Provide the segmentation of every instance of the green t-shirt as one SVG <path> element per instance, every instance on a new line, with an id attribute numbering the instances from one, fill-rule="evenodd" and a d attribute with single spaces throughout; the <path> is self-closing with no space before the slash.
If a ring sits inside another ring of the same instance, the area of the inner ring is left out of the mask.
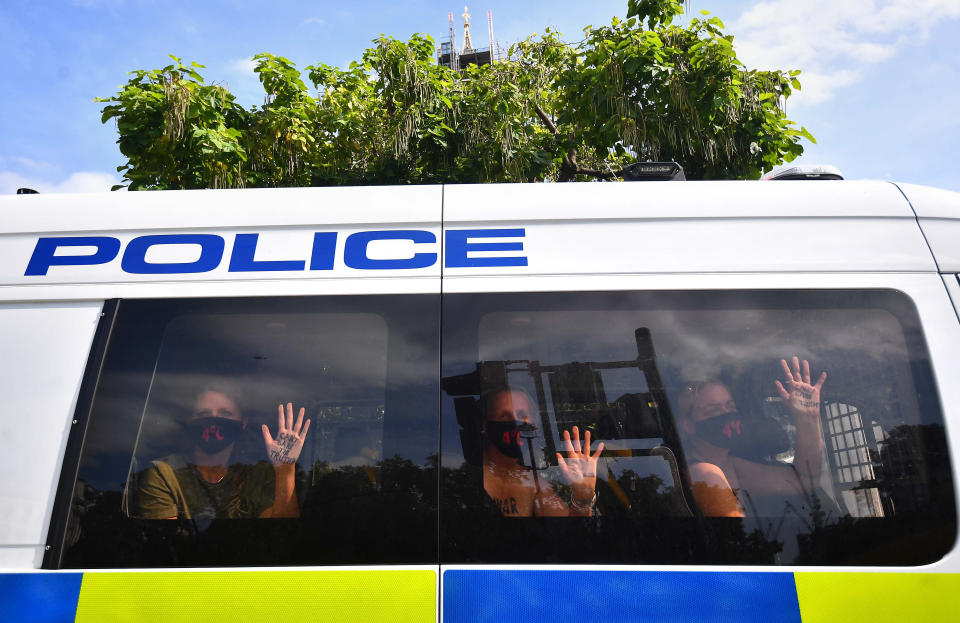
<path id="1" fill-rule="evenodd" d="M 137 517 L 145 519 L 165 519 L 175 517 L 189 519 L 256 518 L 274 503 L 275 473 L 270 463 L 242 464 L 231 465 L 223 479 L 216 483 L 207 482 L 201 476 L 196 466 L 188 463 L 179 454 L 154 461 L 140 476 L 138 486 Z"/>

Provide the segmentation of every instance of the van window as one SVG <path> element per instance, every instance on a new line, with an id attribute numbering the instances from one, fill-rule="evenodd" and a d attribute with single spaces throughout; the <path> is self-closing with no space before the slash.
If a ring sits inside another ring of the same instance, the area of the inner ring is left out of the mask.
<path id="1" fill-rule="evenodd" d="M 910 299 L 895 291 L 719 291 L 715 292 L 614 292 L 445 295 L 444 301 L 442 388 L 441 557 L 446 562 L 883 565 L 925 564 L 941 558 L 952 546 L 956 534 L 955 501 L 942 416 L 917 313 Z M 589 432 L 591 448 L 581 447 Z"/>
<path id="2" fill-rule="evenodd" d="M 64 567 L 138 567 L 428 563 L 436 561 L 436 499 L 438 323 L 439 297 L 428 295 L 395 296 L 121 301 L 94 399 L 78 472 L 61 561 Z"/>

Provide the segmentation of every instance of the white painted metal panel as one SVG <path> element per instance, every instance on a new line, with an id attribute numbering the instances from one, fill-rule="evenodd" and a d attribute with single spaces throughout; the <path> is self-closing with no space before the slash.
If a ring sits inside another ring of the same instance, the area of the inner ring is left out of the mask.
<path id="1" fill-rule="evenodd" d="M 947 273 L 960 272 L 960 193 L 922 186 L 907 184 L 898 184 L 916 212 L 920 224 L 941 271 Z"/>
<path id="2" fill-rule="evenodd" d="M 40 546 L 34 546 L 30 547 L 0 547 L 0 568 L 6 571 L 17 570 L 17 571 L 35 568 L 39 569 L 41 565 L 44 552 L 44 547 Z"/>
<path id="3" fill-rule="evenodd" d="M 502 228 L 524 230 L 522 237 L 470 239 L 469 258 L 526 257 L 526 266 L 482 267 L 451 267 L 450 238 L 445 247 L 445 276 L 664 273 L 797 272 L 893 271 L 902 272 L 935 272 L 936 267 L 910 207 L 894 185 L 883 183 L 811 183 L 773 182 L 658 183 L 455 186 L 445 189 L 444 228 L 450 230 Z M 523 241 L 523 251 L 483 251 L 483 243 Z"/>
<path id="4" fill-rule="evenodd" d="M 674 218 L 681 219 L 779 217 L 880 217 L 909 218 L 914 215 L 895 185 L 883 182 L 799 182 L 722 181 L 718 182 L 662 182 L 450 185 L 444 186 L 444 220 L 453 222 L 482 220 L 531 222 L 536 220 Z"/>
<path id="5" fill-rule="evenodd" d="M 909 201 L 918 218 L 933 218 L 960 219 L 960 193 L 952 191 L 912 184 L 898 183 L 897 185 Z"/>
<path id="6" fill-rule="evenodd" d="M 440 277 L 368 277 L 360 279 L 303 278 L 299 279 L 256 279 L 180 282 L 112 283 L 41 285 L 0 287 L 0 301 L 101 300 L 113 298 L 166 298 L 296 296 L 381 294 L 438 294 L 440 290 Z"/>
<path id="7" fill-rule="evenodd" d="M 48 194 L 0 196 L 0 212 L 3 216 L 2 232 L 9 233 L 115 231 L 181 230 L 185 228 L 214 228 L 314 226 L 374 224 L 385 229 L 400 223 L 439 223 L 442 187 L 436 186 L 398 186 L 162 191 L 98 193 L 67 195 Z"/>
<path id="8" fill-rule="evenodd" d="M 0 305 L 0 324 L 3 328 L 3 371 L 0 375 L 0 394 L 3 398 L 0 416 L 0 511 L 0 545 L 44 545 L 64 451 L 85 366 L 102 307 L 101 302 L 85 303 L 13 304 Z"/>
<path id="9" fill-rule="evenodd" d="M 960 320 L 960 275 L 954 274 L 943 274 L 941 277 L 957 314 L 958 320 Z"/>
<path id="10" fill-rule="evenodd" d="M 948 273 L 960 273 L 960 213 L 957 219 L 928 218 L 920 218 L 919 222 L 929 244 L 941 272 Z"/>
<path id="11" fill-rule="evenodd" d="M 594 221 L 531 224 L 524 227 L 523 248 L 527 266 L 486 268 L 480 267 L 450 268 L 448 246 L 444 276 L 514 274 L 719 273 L 739 272 L 936 271 L 933 260 L 913 219 L 790 218 L 768 219 L 741 219 Z M 487 252 L 471 251 L 470 258 L 519 255 L 512 252 Z M 523 227 L 522 223 L 497 222 L 496 227 Z M 464 224 L 447 224 L 448 229 L 460 229 Z M 475 240 L 484 245 L 495 239 Z"/>
<path id="12" fill-rule="evenodd" d="M 119 193 L 80 195 L 31 195 L 0 198 L 0 300 L 102 299 L 115 297 L 204 296 L 210 288 L 222 296 L 255 295 L 261 286 L 223 286 L 232 281 L 291 283 L 265 286 L 264 295 L 287 294 L 406 292 L 439 292 L 442 198 L 442 186 L 408 187 L 313 188 Z M 347 239 L 356 233 L 394 231 L 394 239 L 373 240 L 363 244 L 363 257 L 372 261 L 424 259 L 401 267 L 369 264 L 363 267 L 347 261 Z M 42 238 L 77 238 L 93 238 L 86 246 L 58 245 L 52 252 L 53 257 L 88 256 L 72 266 L 57 258 L 39 272 L 27 270 Z M 240 271 L 232 266 L 241 236 L 257 235 L 253 260 L 258 263 L 283 261 L 292 266 L 279 270 L 259 266 Z M 139 254 L 141 264 L 171 266 L 154 271 L 130 269 L 129 242 L 147 236 L 180 237 L 176 240 L 151 238 L 153 244 Z M 324 244 L 320 255 L 333 257 L 314 262 L 314 252 L 321 248 L 317 235 L 336 235 L 336 244 L 329 248 Z M 119 246 L 93 259 L 106 241 Z M 221 249 L 196 242 L 198 236 L 207 242 L 217 240 Z M 395 230 L 418 232 L 411 240 Z M 204 283 L 200 288 L 176 284 Z M 201 257 L 216 259 L 213 263 L 200 261 Z M 360 284 L 365 280 L 375 280 L 368 287 Z"/>
<path id="13" fill-rule="evenodd" d="M 420 268 L 394 269 L 358 269 L 347 266 L 344 261 L 345 240 L 353 234 L 367 231 L 390 232 L 383 226 L 370 227 L 340 226 L 332 230 L 337 235 L 332 268 L 311 269 L 315 232 L 330 233 L 331 229 L 302 227 L 277 229 L 182 228 L 177 234 L 213 236 L 222 240 L 222 248 L 216 267 L 211 270 L 177 273 L 173 269 L 155 274 L 134 273 L 125 268 L 126 250 L 131 240 L 150 232 L 120 232 L 107 230 L 82 233 L 84 237 L 101 237 L 114 238 L 120 240 L 120 251 L 113 258 L 101 263 L 76 265 L 53 265 L 45 267 L 44 274 L 25 275 L 42 234 L 20 234 L 0 235 L 0 285 L 35 285 L 210 281 L 224 280 L 378 278 L 387 277 L 439 277 L 440 228 L 438 219 L 432 224 L 403 225 L 394 229 L 426 231 L 432 234 L 432 242 L 417 242 L 401 239 L 371 241 L 366 248 L 366 256 L 371 260 L 410 260 L 416 254 L 425 254 L 434 257 L 431 265 Z M 189 266 L 199 261 L 203 253 L 201 246 L 195 243 L 156 243 L 138 257 L 151 265 Z M 237 235 L 257 234 L 254 258 L 256 262 L 287 262 L 299 264 L 299 268 L 284 270 L 231 270 L 231 264 L 236 254 Z M 93 257 L 98 249 L 93 245 L 57 248 L 53 258 L 73 256 Z"/>

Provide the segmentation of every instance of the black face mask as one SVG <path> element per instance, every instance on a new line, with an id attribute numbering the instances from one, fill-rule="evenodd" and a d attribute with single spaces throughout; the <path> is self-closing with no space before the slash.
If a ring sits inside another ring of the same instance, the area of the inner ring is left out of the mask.
<path id="1" fill-rule="evenodd" d="M 734 411 L 706 419 L 696 423 L 696 432 L 704 440 L 718 447 L 730 449 L 741 446 L 745 439 L 742 421 L 739 413 Z"/>
<path id="2" fill-rule="evenodd" d="M 696 433 L 704 440 L 716 446 L 728 449 L 732 455 L 755 460 L 769 457 L 789 449 L 790 443 L 785 432 L 772 418 L 743 415 L 736 411 L 706 419 L 696 423 Z"/>
<path id="3" fill-rule="evenodd" d="M 486 426 L 487 438 L 501 453 L 510 458 L 518 460 L 522 458 L 523 447 L 526 445 L 520 435 L 520 422 L 514 421 L 487 421 Z"/>
<path id="4" fill-rule="evenodd" d="M 210 454 L 215 454 L 221 451 L 239 438 L 243 430 L 242 422 L 232 419 L 216 417 L 205 417 L 191 420 L 187 426 L 189 438 L 194 445 L 204 452 Z"/>

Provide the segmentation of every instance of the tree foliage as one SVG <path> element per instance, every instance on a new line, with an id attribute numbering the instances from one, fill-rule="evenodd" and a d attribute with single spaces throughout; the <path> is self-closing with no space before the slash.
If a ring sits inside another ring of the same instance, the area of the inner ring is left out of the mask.
<path id="1" fill-rule="evenodd" d="M 704 12 L 684 25 L 676 23 L 685 6 L 678 0 L 629 0 L 626 20 L 614 18 L 609 26 L 584 28 L 584 40 L 571 45 L 549 30 L 512 46 L 508 60 L 457 72 L 436 64 L 434 40 L 419 33 L 406 42 L 383 36 L 345 69 L 319 64 L 305 67 L 305 77 L 289 59 L 265 53 L 253 57 L 266 96 L 263 105 L 245 109 L 224 86 L 208 82 L 196 71 L 204 66 L 179 60 L 161 69 L 134 71 L 122 90 L 104 101 L 102 121 L 116 119 L 120 149 L 128 162 L 120 168 L 130 189 L 261 187 L 324 185 L 559 181 L 619 178 L 622 167 L 635 161 L 675 160 L 683 166 L 689 179 L 757 178 L 763 171 L 802 154 L 801 138 L 814 139 L 785 116 L 783 103 L 799 85 L 796 71 L 749 70 L 740 62 L 721 21 Z"/>

